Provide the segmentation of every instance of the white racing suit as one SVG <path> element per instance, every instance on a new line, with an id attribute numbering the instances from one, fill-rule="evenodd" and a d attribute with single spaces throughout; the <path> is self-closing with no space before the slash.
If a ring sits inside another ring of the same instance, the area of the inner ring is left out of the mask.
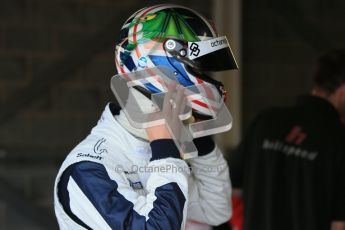
<path id="1" fill-rule="evenodd" d="M 188 219 L 210 225 L 218 225 L 227 221 L 231 214 L 230 195 L 231 189 L 227 163 L 214 143 L 203 143 L 196 145 L 200 153 L 208 149 L 208 153 L 196 158 L 191 159 L 187 162 L 179 157 L 179 153 L 173 141 L 169 139 L 154 141 L 150 143 L 134 136 L 115 119 L 114 114 L 120 113 L 114 104 L 108 104 L 101 118 L 88 136 L 72 150 L 63 163 L 59 171 L 55 182 L 54 193 L 55 213 L 61 229 L 159 229 L 185 229 L 186 223 Z"/>

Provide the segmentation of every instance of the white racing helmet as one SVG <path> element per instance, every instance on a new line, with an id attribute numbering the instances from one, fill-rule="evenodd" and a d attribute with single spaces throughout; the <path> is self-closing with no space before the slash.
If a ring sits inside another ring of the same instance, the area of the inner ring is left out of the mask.
<path id="1" fill-rule="evenodd" d="M 124 24 L 121 30 L 120 40 L 116 46 L 115 55 L 115 59 L 117 70 L 119 74 L 124 74 L 159 66 L 163 66 L 171 70 L 174 74 L 178 83 L 186 87 L 201 84 L 212 84 L 217 90 L 207 93 L 210 94 L 218 94 L 217 97 L 224 101 L 226 97 L 226 91 L 221 82 L 215 80 L 206 74 L 210 72 L 237 69 L 237 64 L 232 52 L 229 44 L 225 36 L 218 37 L 217 33 L 208 20 L 198 13 L 191 9 L 179 5 L 163 4 L 145 8 L 138 11 L 131 16 Z M 150 100 L 152 94 L 160 93 L 165 91 L 161 81 L 151 77 L 149 80 L 138 84 L 134 88 L 140 92 L 138 95 L 141 101 L 145 99 Z M 198 118 L 207 119 L 213 117 L 209 109 L 213 106 L 208 104 L 208 101 L 196 95 L 188 99 L 192 106 L 193 115 Z"/>

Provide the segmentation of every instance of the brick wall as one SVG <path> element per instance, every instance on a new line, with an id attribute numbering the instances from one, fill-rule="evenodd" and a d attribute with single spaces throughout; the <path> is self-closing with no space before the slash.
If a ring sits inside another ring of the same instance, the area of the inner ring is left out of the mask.
<path id="1" fill-rule="evenodd" d="M 16 113 L 12 118 L 0 123 L 0 177 L 6 180 L 22 196 L 34 205 L 45 210 L 46 215 L 53 215 L 52 202 L 53 181 L 61 160 L 80 140 L 84 138 L 95 124 L 106 103 L 114 98 L 110 90 L 109 82 L 110 78 L 115 72 L 113 61 L 113 48 L 117 32 L 124 21 L 128 17 L 136 10 L 153 3 L 152 1 L 132 0 L 125 1 L 99 0 L 13 0 L 0 2 L 0 113 L 11 107 L 18 99 L 14 97 L 17 93 L 31 88 L 36 84 L 49 81 L 54 71 L 60 71 L 61 66 L 57 69 L 57 64 L 63 61 L 72 66 L 73 70 L 60 77 L 67 79 L 49 85 L 47 92 L 41 92 L 38 97 L 33 103 Z M 0 189 L 0 229 L 40 229 L 38 225 L 19 213 L 20 206 L 15 206 L 8 202 Z M 97 36 L 108 23 L 113 23 L 112 31 L 105 35 L 110 42 L 102 48 L 100 52 L 88 53 L 90 58 L 81 64 L 76 61 L 79 51 L 81 56 L 91 47 L 99 46 Z M 191 7 L 210 17 L 212 10 L 211 1 L 202 1 L 192 0 L 186 1 L 179 0 L 175 1 L 155 1 L 155 3 L 168 2 L 186 5 Z M 91 44 L 86 44 L 91 38 L 95 42 Z M 76 58 L 70 58 L 71 51 Z"/>

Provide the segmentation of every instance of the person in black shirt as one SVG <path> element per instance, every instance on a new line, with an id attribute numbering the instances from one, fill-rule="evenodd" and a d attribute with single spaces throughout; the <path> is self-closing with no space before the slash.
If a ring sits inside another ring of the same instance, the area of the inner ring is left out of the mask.
<path id="1" fill-rule="evenodd" d="M 314 77 L 314 85 L 311 94 L 299 97 L 296 104 L 291 107 L 276 107 L 267 109 L 258 115 L 252 124 L 236 152 L 230 155 L 230 173 L 234 188 L 241 189 L 244 205 L 244 230 L 336 230 L 345 229 L 345 129 L 340 117 L 345 117 L 345 50 L 334 50 L 322 56 L 318 60 Z M 236 190 L 233 194 L 240 194 Z"/>

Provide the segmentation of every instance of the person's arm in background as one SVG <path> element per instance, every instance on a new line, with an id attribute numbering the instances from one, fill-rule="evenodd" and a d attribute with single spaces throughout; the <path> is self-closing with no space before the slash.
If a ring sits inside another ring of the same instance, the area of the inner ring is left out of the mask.
<path id="1" fill-rule="evenodd" d="M 190 198 L 187 216 L 187 219 L 189 219 L 215 226 L 228 221 L 231 215 L 231 205 L 230 201 L 231 191 L 231 185 L 229 175 L 228 166 L 221 152 L 215 144 L 211 137 L 204 137 L 195 139 L 194 142 L 198 150 L 199 156 L 188 160 L 189 164 L 190 164 L 192 173 L 189 180 L 190 188 Z"/>

